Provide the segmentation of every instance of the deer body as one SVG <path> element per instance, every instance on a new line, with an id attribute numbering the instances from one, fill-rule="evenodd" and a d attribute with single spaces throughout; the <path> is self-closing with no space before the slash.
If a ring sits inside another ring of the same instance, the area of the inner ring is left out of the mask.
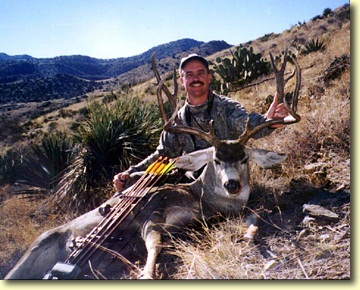
<path id="1" fill-rule="evenodd" d="M 116 232 L 131 232 L 140 231 L 148 252 L 147 262 L 141 275 L 142 278 L 155 278 L 155 264 L 162 245 L 162 235 L 166 233 L 188 225 L 203 218 L 208 218 L 216 214 L 239 214 L 249 198 L 248 173 L 248 163 L 234 162 L 223 169 L 224 173 L 218 174 L 219 167 L 225 167 L 222 162 L 214 163 L 216 152 L 214 146 L 210 148 L 184 155 L 177 162 L 177 166 L 185 170 L 196 170 L 207 165 L 199 178 L 190 184 L 166 185 L 147 195 L 124 223 L 125 229 L 121 228 Z M 63 225 L 48 231 L 38 237 L 15 267 L 9 272 L 5 279 L 42 279 L 46 273 L 59 261 L 64 261 L 70 253 L 69 247 L 71 240 L 77 236 L 86 236 L 103 218 L 97 208 Z M 227 180 L 239 180 L 239 184 L 244 184 L 238 192 L 229 193 L 226 189 Z M 122 195 L 110 199 L 101 206 L 116 204 Z M 264 154 L 254 154 L 254 161 L 261 164 Z M 270 153 L 277 156 L 276 163 L 284 160 L 286 156 Z M 118 272 L 120 273 L 125 270 L 119 266 Z M 269 154 L 268 150 L 263 153 Z M 126 225 L 131 222 L 131 226 Z M 238 167 L 244 167 L 244 170 Z"/>
<path id="2" fill-rule="evenodd" d="M 149 249 L 149 254 L 154 247 L 150 243 L 154 236 L 152 232 L 160 233 L 164 230 L 171 230 L 170 226 L 180 226 L 180 222 L 185 222 L 181 226 L 188 222 L 192 218 L 192 213 L 196 213 L 197 205 L 194 199 L 184 189 L 169 185 L 165 186 L 161 189 L 146 196 L 138 205 L 113 235 L 116 239 L 120 238 L 122 240 L 113 244 L 119 248 L 129 242 L 124 240 L 126 236 L 137 235 L 143 234 L 146 243 Z M 18 263 L 7 275 L 4 279 L 42 279 L 45 275 L 57 262 L 65 260 L 70 253 L 69 246 L 74 238 L 78 236 L 85 237 L 103 218 L 99 211 L 99 207 L 63 225 L 47 231 L 39 236 L 33 243 Z M 103 274 L 109 279 L 120 278 L 126 269 L 122 263 L 111 261 L 111 254 L 102 258 L 109 261 L 105 261 L 104 271 L 111 271 Z M 103 205 L 113 205 L 117 204 L 121 196 L 109 199 Z M 136 248 L 134 243 L 130 248 Z M 131 243 L 134 239 L 128 238 Z M 107 264 L 112 265 L 110 268 Z"/>

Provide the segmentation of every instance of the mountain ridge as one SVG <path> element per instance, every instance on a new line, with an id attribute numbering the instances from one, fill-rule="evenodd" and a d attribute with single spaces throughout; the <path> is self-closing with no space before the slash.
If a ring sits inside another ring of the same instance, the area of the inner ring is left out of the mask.
<path id="1" fill-rule="evenodd" d="M 224 41 L 211 41 L 207 43 L 188 38 L 184 38 L 179 40 L 156 46 L 138 55 L 123 58 L 107 59 L 100 59 L 82 55 L 60 56 L 52 58 L 35 58 L 29 55 L 21 55 L 11 56 L 4 53 L 0 53 L 0 103 L 6 103 L 12 101 L 20 102 L 35 101 L 41 101 L 60 98 L 70 98 L 85 94 L 101 87 L 100 81 L 121 76 L 118 80 L 127 84 L 132 84 L 145 77 L 131 74 L 127 77 L 123 75 L 141 66 L 149 66 L 152 54 L 156 51 L 156 56 L 158 60 L 171 58 L 177 59 L 178 55 L 189 51 L 201 53 L 205 57 L 215 52 L 232 47 Z M 68 88 L 71 83 L 72 88 Z"/>
<path id="2" fill-rule="evenodd" d="M 173 56 L 179 53 L 184 52 L 196 47 L 206 44 L 220 47 L 221 50 L 232 46 L 223 41 L 211 41 L 207 43 L 187 38 L 178 40 L 163 44 L 153 47 L 146 51 L 140 54 L 128 57 L 123 57 L 107 59 L 96 58 L 84 55 L 78 55 L 58 56 L 51 58 L 36 58 L 29 55 L 16 55 L 12 56 L 2 52 L 0 54 L 0 83 L 4 82 L 3 78 L 20 74 L 33 74 L 37 72 L 47 76 L 55 73 L 68 73 L 72 75 L 89 79 L 98 80 L 114 77 L 130 70 L 144 64 L 148 63 L 151 57 L 152 53 L 156 51 L 157 58 L 161 59 Z M 9 71 L 8 67 L 17 65 L 14 71 Z M 45 71 L 52 66 L 54 71 Z M 91 71 L 92 66 L 101 66 Z M 24 71 L 23 70 L 24 61 L 27 65 Z M 33 70 L 29 69 L 31 65 L 35 66 Z"/>

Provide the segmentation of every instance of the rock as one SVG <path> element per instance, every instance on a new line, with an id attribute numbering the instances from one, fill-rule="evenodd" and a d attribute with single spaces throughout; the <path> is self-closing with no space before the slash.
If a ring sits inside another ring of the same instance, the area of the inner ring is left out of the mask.
<path id="1" fill-rule="evenodd" d="M 252 223 L 247 230 L 246 234 L 245 232 L 244 238 L 245 238 L 249 240 L 253 240 L 256 234 L 257 234 L 258 228 L 258 227 L 253 225 Z"/>
<path id="2" fill-rule="evenodd" d="M 303 212 L 307 213 L 308 215 L 317 219 L 334 222 L 339 220 L 339 215 L 319 205 L 305 204 L 303 206 Z"/>

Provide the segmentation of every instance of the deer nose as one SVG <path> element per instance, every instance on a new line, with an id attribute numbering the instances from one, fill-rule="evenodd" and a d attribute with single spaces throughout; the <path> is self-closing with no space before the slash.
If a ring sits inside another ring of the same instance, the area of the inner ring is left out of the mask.
<path id="1" fill-rule="evenodd" d="M 231 180 L 227 181 L 224 185 L 227 190 L 230 194 L 233 194 L 238 192 L 240 188 L 240 182 L 236 180 L 230 179 Z"/>

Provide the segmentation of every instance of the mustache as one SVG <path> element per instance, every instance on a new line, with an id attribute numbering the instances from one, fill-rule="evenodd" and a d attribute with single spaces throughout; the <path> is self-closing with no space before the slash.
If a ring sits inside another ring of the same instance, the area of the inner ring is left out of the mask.
<path id="1" fill-rule="evenodd" d="M 199 84 L 204 85 L 204 83 L 200 81 L 195 81 L 191 83 L 190 86 L 191 86 L 195 84 Z"/>

